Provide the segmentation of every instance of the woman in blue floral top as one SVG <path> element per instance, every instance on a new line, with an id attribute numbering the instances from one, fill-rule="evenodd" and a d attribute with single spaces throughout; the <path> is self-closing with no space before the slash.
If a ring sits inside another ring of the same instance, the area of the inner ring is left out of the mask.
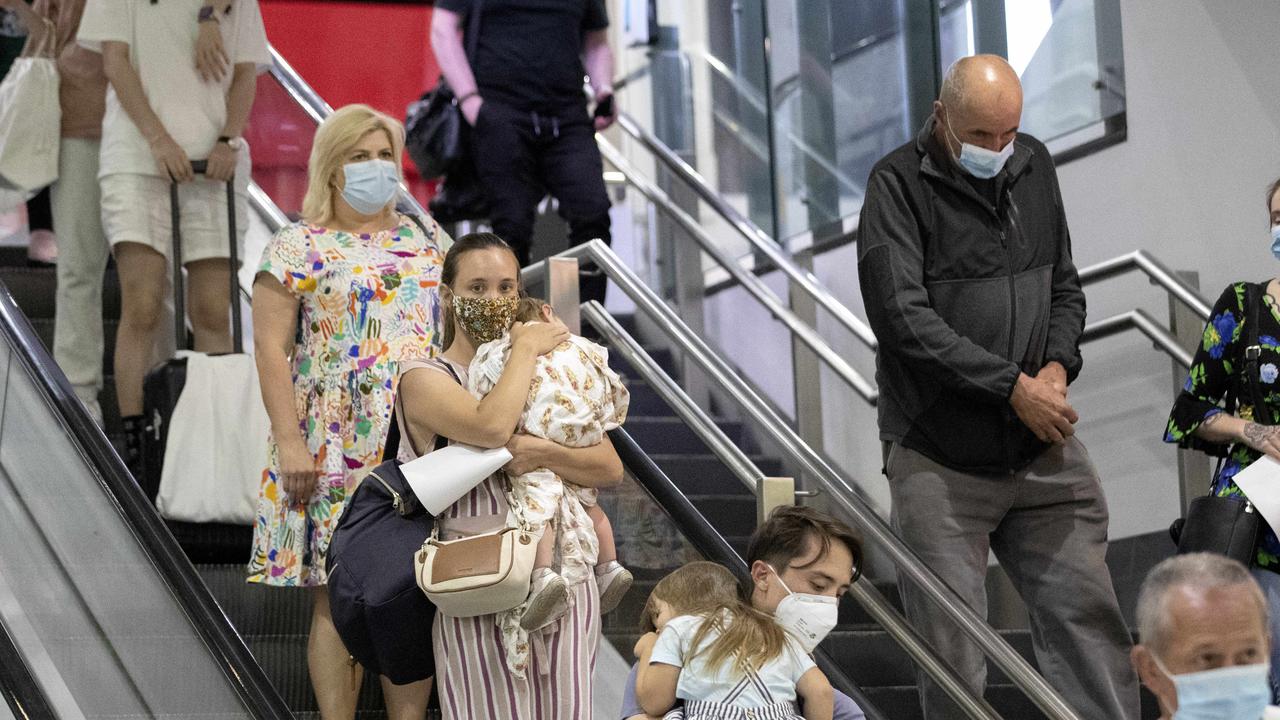
<path id="1" fill-rule="evenodd" d="M 1246 282 L 1237 282 L 1227 287 L 1215 304 L 1185 384 L 1173 406 L 1164 437 L 1165 441 L 1225 458 L 1220 471 L 1212 480 L 1210 491 L 1215 496 L 1243 496 L 1233 476 L 1265 454 L 1280 461 L 1280 401 L 1280 279 L 1266 282 L 1263 292 L 1253 294 L 1260 302 L 1256 338 L 1261 350 L 1257 365 L 1264 412 L 1255 409 L 1253 397 L 1239 377 L 1243 362 L 1243 347 L 1249 334 L 1247 329 Z M 1265 526 L 1254 560 L 1254 574 L 1267 595 L 1272 621 L 1272 691 L 1280 697 L 1280 542 L 1274 529 Z M 1268 188 L 1267 197 L 1272 237 L 1272 252 L 1280 260 L 1280 179 Z M 1233 416 L 1218 404 L 1233 388 L 1238 394 L 1238 410 Z"/>

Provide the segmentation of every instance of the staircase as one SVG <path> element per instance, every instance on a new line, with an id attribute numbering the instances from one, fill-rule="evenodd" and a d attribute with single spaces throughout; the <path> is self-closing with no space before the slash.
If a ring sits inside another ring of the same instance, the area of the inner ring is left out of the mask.
<path id="1" fill-rule="evenodd" d="M 610 362 L 622 375 L 632 394 L 632 404 L 625 427 L 728 542 L 745 557 L 747 540 L 755 527 L 756 499 L 681 421 L 657 394 L 614 354 Z M 915 666 L 903 649 L 848 596 L 841 598 L 839 624 L 822 646 L 885 716 L 894 720 L 923 720 L 919 699 Z M 648 567 L 627 554 L 625 534 L 618 532 L 621 560 L 636 574 L 636 585 L 619 608 L 604 621 L 605 636 L 625 658 L 631 659 L 643 603 L 657 580 L 687 560 L 669 561 L 662 567 Z M 1108 560 L 1124 606 L 1127 588 L 1132 596 L 1145 571 L 1158 562 L 1167 539 L 1162 537 L 1150 542 L 1142 540 L 1136 552 L 1128 540 L 1114 544 Z M 1033 720 L 1045 716 L 996 666 L 989 664 L 986 698 L 1004 719 Z M 759 455 L 759 445 L 740 422 L 721 419 L 717 423 L 751 458 L 766 477 L 782 473 L 781 459 Z M 1029 629 L 997 629 L 1001 636 L 1033 667 L 1037 667 Z M 648 347 L 647 351 L 670 376 L 680 381 L 678 366 L 669 350 Z M 863 579 L 874 584 L 902 612 L 896 582 Z M 624 513 L 614 512 L 618 500 L 605 491 L 600 500 L 617 528 Z M 1160 714 L 1152 696 L 1144 690 L 1142 718 L 1154 720 Z M 632 337 L 639 337 L 633 318 L 617 318 Z M 992 588 L 989 595 L 995 603 L 1001 594 Z M 1142 558 L 1113 557 L 1145 552 Z M 992 617 L 1011 614 L 992 612 Z"/>

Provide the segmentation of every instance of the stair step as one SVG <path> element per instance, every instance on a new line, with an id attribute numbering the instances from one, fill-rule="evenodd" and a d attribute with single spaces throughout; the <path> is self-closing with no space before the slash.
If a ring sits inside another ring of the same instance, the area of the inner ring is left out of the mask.
<path id="1" fill-rule="evenodd" d="M 630 401 L 628 409 L 628 417 L 631 418 L 655 416 L 660 417 L 671 416 L 675 414 L 653 387 L 643 380 L 635 377 L 623 377 L 624 383 L 630 394 Z"/>
<path id="2" fill-rule="evenodd" d="M 915 685 L 915 665 L 892 637 L 882 630 L 847 630 L 838 628 L 828 636 L 822 645 L 837 663 L 848 670 L 852 679 L 863 688 L 900 685 Z M 1035 663 L 1029 630 L 1003 630 L 998 633 L 1035 668 Z M 1008 682 L 1003 673 L 993 666 L 989 670 L 988 678 L 991 685 Z"/>
<path id="3" fill-rule="evenodd" d="M 756 529 L 757 502 L 756 497 L 743 488 L 741 492 L 736 494 L 692 495 L 687 496 L 692 503 L 721 535 L 730 536 L 750 535 Z"/>
<path id="4" fill-rule="evenodd" d="M 119 321 L 115 319 L 103 319 L 104 344 L 103 369 L 104 375 L 113 374 L 114 354 L 116 343 L 116 333 Z M 51 317 L 38 317 L 29 319 L 38 336 L 49 352 L 53 354 L 54 330 L 55 320 Z"/>
<path id="5" fill-rule="evenodd" d="M 642 417 L 628 419 L 624 426 L 640 446 L 649 452 L 667 454 L 706 454 L 708 450 L 702 441 L 681 419 L 674 417 Z M 749 452 L 751 447 L 745 440 L 744 426 L 740 422 L 721 419 L 715 422 L 730 439 Z"/>
<path id="6" fill-rule="evenodd" d="M 689 495 L 702 494 L 733 494 L 745 489 L 745 484 L 713 454 L 685 454 L 651 453 L 650 457 L 682 491 Z M 777 476 L 782 474 L 781 462 L 776 458 L 754 455 L 749 458 L 765 476 Z"/>
<path id="7" fill-rule="evenodd" d="M 670 376 L 679 378 L 679 374 L 674 354 L 671 350 L 666 348 L 642 345 L 642 349 L 650 356 L 655 363 Z M 634 377 L 640 377 L 638 373 L 630 366 L 619 352 L 611 351 L 609 355 L 609 366 L 619 372 Z"/>

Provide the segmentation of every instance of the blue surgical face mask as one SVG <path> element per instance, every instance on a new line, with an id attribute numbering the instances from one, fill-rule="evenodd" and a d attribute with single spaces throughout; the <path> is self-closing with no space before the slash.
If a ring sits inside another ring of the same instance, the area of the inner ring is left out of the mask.
<path id="1" fill-rule="evenodd" d="M 1014 142 L 1010 141 L 1001 151 L 994 151 L 961 141 L 951 128 L 948 117 L 946 124 L 948 131 L 955 140 L 961 147 L 961 152 L 957 162 L 965 171 L 979 179 L 990 179 L 998 175 L 1014 152 Z"/>
<path id="2" fill-rule="evenodd" d="M 1172 720 L 1250 720 L 1262 717 L 1271 700 L 1268 663 L 1227 667 L 1206 671 L 1176 675 L 1170 673 L 1156 657 L 1156 665 L 1170 677 L 1176 687 L 1178 707 Z"/>
<path id="3" fill-rule="evenodd" d="M 1278 259 L 1280 259 L 1280 225 L 1277 225 L 1271 228 L 1272 242 L 1271 249 L 1274 256 Z"/>
<path id="4" fill-rule="evenodd" d="M 375 215 L 382 211 L 394 198 L 398 189 L 399 179 L 397 164 L 387 160 L 373 159 L 365 161 L 349 163 L 344 166 L 345 185 L 342 191 L 343 197 L 350 206 L 362 215 Z"/>

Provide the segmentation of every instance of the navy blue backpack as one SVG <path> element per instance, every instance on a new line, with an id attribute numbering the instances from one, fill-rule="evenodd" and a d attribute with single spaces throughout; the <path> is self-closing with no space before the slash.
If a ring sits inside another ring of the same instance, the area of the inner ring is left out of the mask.
<path id="1" fill-rule="evenodd" d="M 436 609 L 415 582 L 413 558 L 433 529 L 435 519 L 422 508 L 395 460 L 401 436 L 394 409 L 382 462 L 361 483 L 348 500 L 332 538 L 326 561 L 331 614 L 337 631 L 351 656 L 370 672 L 378 673 L 399 686 L 433 677 L 432 627 Z M 435 450 L 448 445 L 448 438 L 438 437 Z"/>

